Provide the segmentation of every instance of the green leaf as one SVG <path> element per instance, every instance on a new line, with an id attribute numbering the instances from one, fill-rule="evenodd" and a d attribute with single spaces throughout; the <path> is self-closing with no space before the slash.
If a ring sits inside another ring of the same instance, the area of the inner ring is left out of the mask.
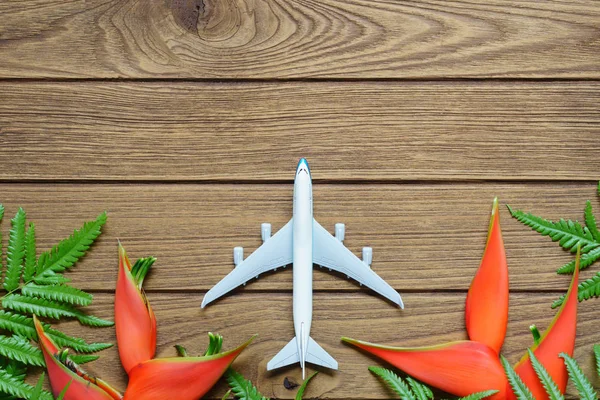
<path id="1" fill-rule="evenodd" d="M 593 297 L 600 297 L 600 271 L 595 276 L 582 282 L 578 285 L 578 301 L 580 302 L 589 299 Z M 562 305 L 567 295 L 563 295 L 552 304 L 551 308 L 556 308 Z"/>
<path id="2" fill-rule="evenodd" d="M 132 266 L 131 273 L 137 285 L 141 290 L 143 282 L 147 274 L 157 259 L 154 257 L 147 257 L 136 260 L 135 264 Z"/>
<path id="3" fill-rule="evenodd" d="M 31 395 L 30 400 L 36 400 L 40 399 L 41 396 L 43 391 L 43 385 L 44 381 L 45 375 L 44 371 L 38 380 L 38 381 Z"/>
<path id="4" fill-rule="evenodd" d="M 1 358 L 2 360 L 0 364 L 2 368 L 16 379 L 23 381 L 25 380 L 27 372 L 27 366 L 20 362 L 15 360 L 11 360 L 3 356 Z"/>
<path id="5" fill-rule="evenodd" d="M 589 199 L 586 203 L 586 206 L 584 210 L 584 214 L 586 225 L 596 242 L 600 242 L 600 233 L 597 226 L 594 214 L 593 215 L 592 205 Z"/>
<path id="6" fill-rule="evenodd" d="M 298 390 L 298 391 L 296 395 L 295 400 L 302 400 L 303 398 L 304 393 L 307 387 L 309 382 L 320 372 L 316 371 L 313 373 L 306 379 L 304 381 Z"/>
<path id="7" fill-rule="evenodd" d="M 460 398 L 459 400 L 479 400 L 492 396 L 500 391 L 496 390 L 486 390 L 488 391 L 477 392 L 465 397 Z"/>
<path id="8" fill-rule="evenodd" d="M 209 332 L 208 334 L 209 338 L 209 344 L 204 356 L 208 356 L 212 355 L 217 354 L 221 351 L 223 339 L 224 338 L 220 335 Z"/>
<path id="9" fill-rule="evenodd" d="M 9 234 L 9 240 L 7 252 L 7 267 L 5 279 L 3 285 L 8 292 L 16 289 L 19 287 L 25 254 L 25 230 L 26 216 L 25 211 L 20 207 L 15 216 L 11 221 L 12 228 Z"/>
<path id="10" fill-rule="evenodd" d="M 545 368 L 536 357 L 534 353 L 528 348 L 529 357 L 531 361 L 533 368 L 540 380 L 548 395 L 550 400 L 564 400 L 564 396 L 562 394 L 554 381 Z"/>
<path id="11" fill-rule="evenodd" d="M 423 384 L 417 381 L 410 377 L 405 378 L 408 382 L 414 394 L 418 400 L 426 400 L 433 399 L 433 394 L 430 388 Z"/>
<path id="12" fill-rule="evenodd" d="M 35 389 L 34 387 L 15 378 L 4 370 L 0 369 L 0 391 L 4 392 L 19 398 L 24 399 L 29 399 L 33 393 Z M 43 391 L 39 398 L 39 399 L 44 400 L 54 400 L 52 394 Z"/>
<path id="13" fill-rule="evenodd" d="M 408 385 L 398 376 L 392 371 L 381 367 L 370 366 L 368 369 L 377 376 L 388 385 L 389 388 L 399 395 L 400 398 L 404 400 L 417 400 Z"/>
<path id="14" fill-rule="evenodd" d="M 92 303 L 93 297 L 92 295 L 73 287 L 65 285 L 45 285 L 41 286 L 34 283 L 29 283 L 22 288 L 21 292 L 24 296 L 33 297 L 37 297 L 49 300 L 52 300 L 73 305 L 87 306 Z"/>
<path id="15" fill-rule="evenodd" d="M 600 257 L 600 247 L 599 247 L 592 250 L 585 254 L 581 254 L 580 263 L 580 270 L 588 267 L 598 260 Z M 558 274 L 571 274 L 574 272 L 575 264 L 575 259 L 559 268 L 557 271 Z"/>
<path id="16" fill-rule="evenodd" d="M 180 345 L 176 345 L 174 346 L 176 350 L 179 357 L 188 357 L 188 355 L 187 351 L 185 347 Z"/>
<path id="17" fill-rule="evenodd" d="M 530 213 L 525 213 L 519 210 L 514 210 L 507 205 L 508 209 L 512 216 L 522 223 L 530 227 L 544 236 L 548 236 L 554 241 L 559 241 L 559 245 L 565 249 L 575 253 L 578 246 L 581 246 L 581 253 L 586 253 L 600 245 L 594 238 L 587 227 L 582 227 L 579 222 L 575 221 L 561 219 L 557 222 L 553 222 L 533 215 Z"/>
<path id="18" fill-rule="evenodd" d="M 42 352 L 36 347 L 32 346 L 29 341 L 26 340 L 17 336 L 8 337 L 0 334 L 0 354 L 12 360 L 16 360 L 28 365 L 37 366 L 44 366 L 45 364 Z"/>
<path id="19" fill-rule="evenodd" d="M 228 399 L 232 391 L 233 390 L 229 389 L 222 398 L 221 400 L 225 400 Z"/>
<path id="20" fill-rule="evenodd" d="M 0 202 L 0 221 L 2 221 L 4 214 L 4 207 Z"/>
<path id="21" fill-rule="evenodd" d="M 535 324 L 531 324 L 529 328 L 533 336 L 534 342 L 538 346 L 541 340 L 541 335 L 536 325 Z"/>
<path id="22" fill-rule="evenodd" d="M 596 361 L 596 363 L 597 373 L 600 378 L 600 344 L 595 344 L 594 346 L 594 350 Z M 600 185 L 599 183 L 599 187 L 600 189 Z"/>
<path id="23" fill-rule="evenodd" d="M 52 285 L 65 284 L 70 282 L 71 280 L 65 277 L 61 274 L 55 272 L 51 270 L 48 270 L 41 275 L 35 276 L 33 278 L 33 282 L 40 285 Z"/>
<path id="24" fill-rule="evenodd" d="M 69 355 L 69 359 L 76 364 L 80 365 L 95 361 L 100 357 L 96 355 L 80 354 L 71 354 L 73 355 Z"/>
<path id="25" fill-rule="evenodd" d="M 48 324 L 43 323 L 44 329 L 49 337 L 60 347 L 67 347 L 81 353 L 94 353 L 112 347 L 111 343 L 96 343 L 88 344 L 83 339 L 72 337 L 54 329 L 50 328 Z M 37 335 L 33 323 L 33 319 L 24 315 L 17 314 L 4 310 L 0 310 L 0 329 L 13 332 L 28 339 L 37 339 Z"/>
<path id="26" fill-rule="evenodd" d="M 72 379 L 70 382 L 66 384 L 62 391 L 60 393 L 56 400 L 63 400 L 66 395 L 67 392 L 72 382 Z"/>
<path id="27" fill-rule="evenodd" d="M 528 388 L 523 382 L 510 365 L 504 356 L 501 356 L 501 362 L 514 393 L 518 400 L 535 400 L 532 394 Z"/>
<path id="28" fill-rule="evenodd" d="M 72 267 L 86 252 L 101 232 L 101 228 L 105 223 L 107 219 L 106 211 L 98 216 L 96 220 L 84 223 L 83 227 L 79 230 L 75 230 L 71 236 L 63 240 L 49 251 L 41 254 L 38 260 L 37 271 L 38 276 L 48 270 L 60 272 Z"/>
<path id="29" fill-rule="evenodd" d="M 226 374 L 226 379 L 235 397 L 239 399 L 246 400 L 270 400 L 259 393 L 257 388 L 251 382 L 247 380 L 240 373 L 230 368 L 229 369 Z"/>
<path id="30" fill-rule="evenodd" d="M 565 353 L 560 353 L 559 356 L 564 359 L 569 375 L 570 379 L 577 389 L 581 400 L 597 400 L 597 395 L 594 390 L 591 384 L 585 376 L 583 372 L 580 368 L 575 360 Z"/>
<path id="31" fill-rule="evenodd" d="M 25 266 L 23 274 L 23 279 L 25 283 L 31 281 L 35 273 L 37 264 L 36 247 L 35 227 L 34 223 L 30 223 L 29 227 L 26 233 L 25 240 Z"/>
<path id="32" fill-rule="evenodd" d="M 106 321 L 93 316 L 86 315 L 80 311 L 69 305 L 45 299 L 32 297 L 23 296 L 18 294 L 11 294 L 6 296 L 2 300 L 2 304 L 3 308 L 12 310 L 23 313 L 27 313 L 49 318 L 58 319 L 65 317 L 77 318 L 83 325 L 98 326 L 111 326 L 115 324 L 110 321 Z"/>

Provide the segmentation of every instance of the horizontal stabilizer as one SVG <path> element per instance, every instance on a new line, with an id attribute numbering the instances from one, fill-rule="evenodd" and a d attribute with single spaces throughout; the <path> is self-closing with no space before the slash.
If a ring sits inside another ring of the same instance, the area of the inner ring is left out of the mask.
<path id="1" fill-rule="evenodd" d="M 267 370 L 272 370 L 296 363 L 300 361 L 296 337 L 295 337 L 274 357 L 268 362 L 267 366 Z"/>
<path id="2" fill-rule="evenodd" d="M 313 364 L 322 366 L 331 369 L 338 370 L 338 364 L 336 360 L 330 355 L 315 341 L 309 336 L 309 342 L 307 350 L 306 362 Z"/>

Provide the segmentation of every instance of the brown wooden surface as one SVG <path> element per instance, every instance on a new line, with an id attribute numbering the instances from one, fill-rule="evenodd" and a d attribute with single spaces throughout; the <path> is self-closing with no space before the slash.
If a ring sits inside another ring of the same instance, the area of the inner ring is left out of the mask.
<path id="1" fill-rule="evenodd" d="M 563 1 L 430 1 L 308 0 L 152 0 L 148 1 L 118 0 L 57 1 L 34 0 L 25 2 L 5 1 L 0 3 L 0 77 L 119 78 L 340 78 L 438 78 L 533 77 L 598 78 L 600 70 L 600 5 L 595 0 Z"/>
<path id="2" fill-rule="evenodd" d="M 379 361 L 339 341 L 342 335 L 385 343 L 411 346 L 435 344 L 466 338 L 464 328 L 464 309 L 465 293 L 404 293 L 406 309 L 402 311 L 379 298 L 361 293 L 340 293 L 334 291 L 314 294 L 314 321 L 311 335 L 340 363 L 340 372 L 323 371 L 309 387 L 306 398 L 351 399 L 387 399 L 395 397 L 366 369 L 371 365 L 380 365 Z M 225 348 L 231 348 L 246 340 L 253 334 L 259 334 L 255 341 L 235 363 L 235 368 L 254 381 L 263 395 L 281 398 L 294 398 L 295 390 L 286 390 L 283 385 L 284 377 L 301 382 L 301 371 L 295 366 L 272 372 L 265 372 L 267 362 L 293 337 L 293 327 L 291 322 L 292 302 L 291 293 L 237 293 L 203 310 L 199 306 L 204 293 L 150 293 L 149 298 L 159 321 L 158 356 L 175 356 L 174 344 L 183 344 L 193 354 L 202 353 L 207 345 L 206 331 L 223 333 Z M 510 362 L 517 362 L 532 342 L 528 326 L 535 322 L 540 329 L 545 329 L 555 314 L 549 306 L 555 296 L 547 294 L 518 293 L 511 295 L 509 327 L 503 352 Z M 580 305 L 576 356 L 588 376 L 594 377 L 594 362 L 590 346 L 600 341 L 597 325 L 598 307 L 593 301 Z M 89 370 L 108 377 L 121 389 L 127 385 L 123 375 L 115 366 L 119 363 L 116 348 L 104 351 L 102 359 L 88 366 Z M 82 329 L 78 323 L 67 323 L 64 330 L 97 340 L 114 341 L 114 331 L 110 329 Z M 112 316 L 112 295 L 99 294 L 90 310 L 107 319 Z M 225 385 L 218 385 L 208 397 L 220 399 L 226 391 Z M 596 378 L 593 382 L 599 386 L 600 381 Z"/>
<path id="3" fill-rule="evenodd" d="M 0 83 L 1 180 L 146 180 L 291 181 L 296 160 L 303 156 L 309 158 L 315 180 L 455 180 L 492 179 L 595 180 L 600 169 L 600 85 L 596 82 L 533 83 L 497 82 L 457 83 L 357 82 L 204 84 L 200 83 Z"/>
<path id="4" fill-rule="evenodd" d="M 8 209 L 0 230 L 6 234 L 17 206 L 23 206 L 37 226 L 38 248 L 42 251 L 106 209 L 110 216 L 104 232 L 87 257 L 69 274 L 75 284 L 96 294 L 91 312 L 110 319 L 117 266 L 117 237 L 125 244 L 132 258 L 153 255 L 159 259 L 145 285 L 159 321 L 158 355 L 174 355 L 173 344 L 185 344 L 193 354 L 204 351 L 207 330 L 223 333 L 228 349 L 256 333 L 260 335 L 236 363 L 236 367 L 256 383 L 265 396 L 293 399 L 295 392 L 283 388 L 285 376 L 299 382 L 300 370 L 296 366 L 268 374 L 265 364 L 293 335 L 290 269 L 262 277 L 201 311 L 202 295 L 232 268 L 232 246 L 243 245 L 247 255 L 260 244 L 260 222 L 272 222 L 274 232 L 291 218 L 292 176 L 298 157 L 307 156 L 313 173 L 315 217 L 331 232 L 335 222 L 347 223 L 347 246 L 357 254 L 365 244 L 374 247 L 373 269 L 403 294 L 405 312 L 340 276 L 316 269 L 313 335 L 340 363 L 340 372 L 323 372 L 309 387 L 308 396 L 332 399 L 382 399 L 394 397 L 366 368 L 379 362 L 339 342 L 342 335 L 389 344 L 424 345 L 464 338 L 464 299 L 484 247 L 492 198 L 498 195 L 510 272 L 511 298 L 510 321 L 504 353 L 514 363 L 532 342 L 527 326 L 535 322 L 543 330 L 555 314 L 548 305 L 567 289 L 569 278 L 553 272 L 573 256 L 508 216 L 504 203 L 555 220 L 562 217 L 582 220 L 585 201 L 591 198 L 595 211 L 600 210 L 596 189 L 600 168 L 600 2 L 591 0 L 570 1 L 204 0 L 104 0 L 70 1 L 0 1 L 0 201 Z M 589 376 L 593 376 L 592 344 L 600 342 L 598 300 L 581 303 L 575 356 Z M 124 389 L 126 382 L 113 347 L 88 369 Z M 76 322 L 61 323 L 67 331 L 95 341 L 114 341 L 114 329 L 82 329 Z M 219 400 L 226 390 L 222 383 L 206 397 Z M 598 271 L 597 264 L 581 274 L 586 279 Z"/>

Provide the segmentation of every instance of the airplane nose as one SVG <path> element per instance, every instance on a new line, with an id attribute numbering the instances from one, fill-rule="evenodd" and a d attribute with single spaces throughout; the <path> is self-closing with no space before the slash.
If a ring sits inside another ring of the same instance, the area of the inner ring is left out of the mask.
<path id="1" fill-rule="evenodd" d="M 305 158 L 301 158 L 298 164 L 297 169 L 297 175 L 298 175 L 303 172 L 306 172 L 310 177 L 310 171 L 307 160 Z"/>

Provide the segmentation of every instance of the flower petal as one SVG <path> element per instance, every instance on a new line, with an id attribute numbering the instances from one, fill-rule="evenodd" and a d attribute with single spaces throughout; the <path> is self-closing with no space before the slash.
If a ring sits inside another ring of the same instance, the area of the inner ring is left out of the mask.
<path id="1" fill-rule="evenodd" d="M 156 348 L 156 319 L 144 293 L 139 290 L 131 273 L 131 264 L 123 247 L 119 242 L 119 268 L 115 299 L 115 323 L 119 353 L 122 365 L 128 373 L 133 367 L 154 357 Z"/>
<path id="2" fill-rule="evenodd" d="M 572 357 L 574 349 L 576 334 L 578 296 L 578 283 L 580 260 L 580 251 L 578 250 L 574 274 L 564 302 L 548 328 L 542 336 L 538 344 L 531 347 L 532 351 L 551 376 L 561 392 L 565 394 L 568 378 L 568 373 L 563 359 L 559 357 L 559 353 L 565 353 Z M 536 399 L 541 400 L 548 399 L 548 396 L 536 374 L 530 360 L 527 352 L 515 367 L 517 373 L 529 388 Z M 509 399 L 515 399 L 514 395 L 510 392 Z"/>
<path id="3" fill-rule="evenodd" d="M 487 345 L 499 355 L 506 334 L 508 318 L 509 288 L 507 261 L 499 221 L 498 199 L 495 197 L 491 216 L 487 241 L 480 267 L 475 276 L 468 291 L 466 302 L 465 317 L 467 331 L 470 339 Z"/>
<path id="4" fill-rule="evenodd" d="M 342 341 L 350 343 L 386 361 L 421 381 L 452 394 L 459 396 L 466 396 L 476 392 L 488 390 L 497 390 L 500 392 L 489 398 L 494 399 L 504 399 L 506 391 L 507 380 L 497 354 L 486 345 L 472 341 L 458 341 L 430 347 L 410 348 L 388 347 L 342 337 Z"/>
<path id="5" fill-rule="evenodd" d="M 122 399 L 122 395 L 105 382 L 95 378 L 90 377 L 86 375 L 87 379 L 84 378 L 68 368 L 55 357 L 58 347 L 45 333 L 41 324 L 34 314 L 34 323 L 38 336 L 39 344 L 44 356 L 51 388 L 54 396 L 58 396 L 65 386 L 70 383 L 69 387 L 65 395 L 64 400 L 99 400 Z"/>
<path id="6" fill-rule="evenodd" d="M 150 360 L 138 365 L 129 372 L 130 379 L 128 388 L 125 394 L 124 400 L 162 400 L 170 398 L 175 394 L 178 400 L 195 400 L 200 398 L 210 390 L 235 359 L 254 339 L 254 335 L 250 340 L 231 351 L 210 356 L 200 357 L 181 357 Z"/>

